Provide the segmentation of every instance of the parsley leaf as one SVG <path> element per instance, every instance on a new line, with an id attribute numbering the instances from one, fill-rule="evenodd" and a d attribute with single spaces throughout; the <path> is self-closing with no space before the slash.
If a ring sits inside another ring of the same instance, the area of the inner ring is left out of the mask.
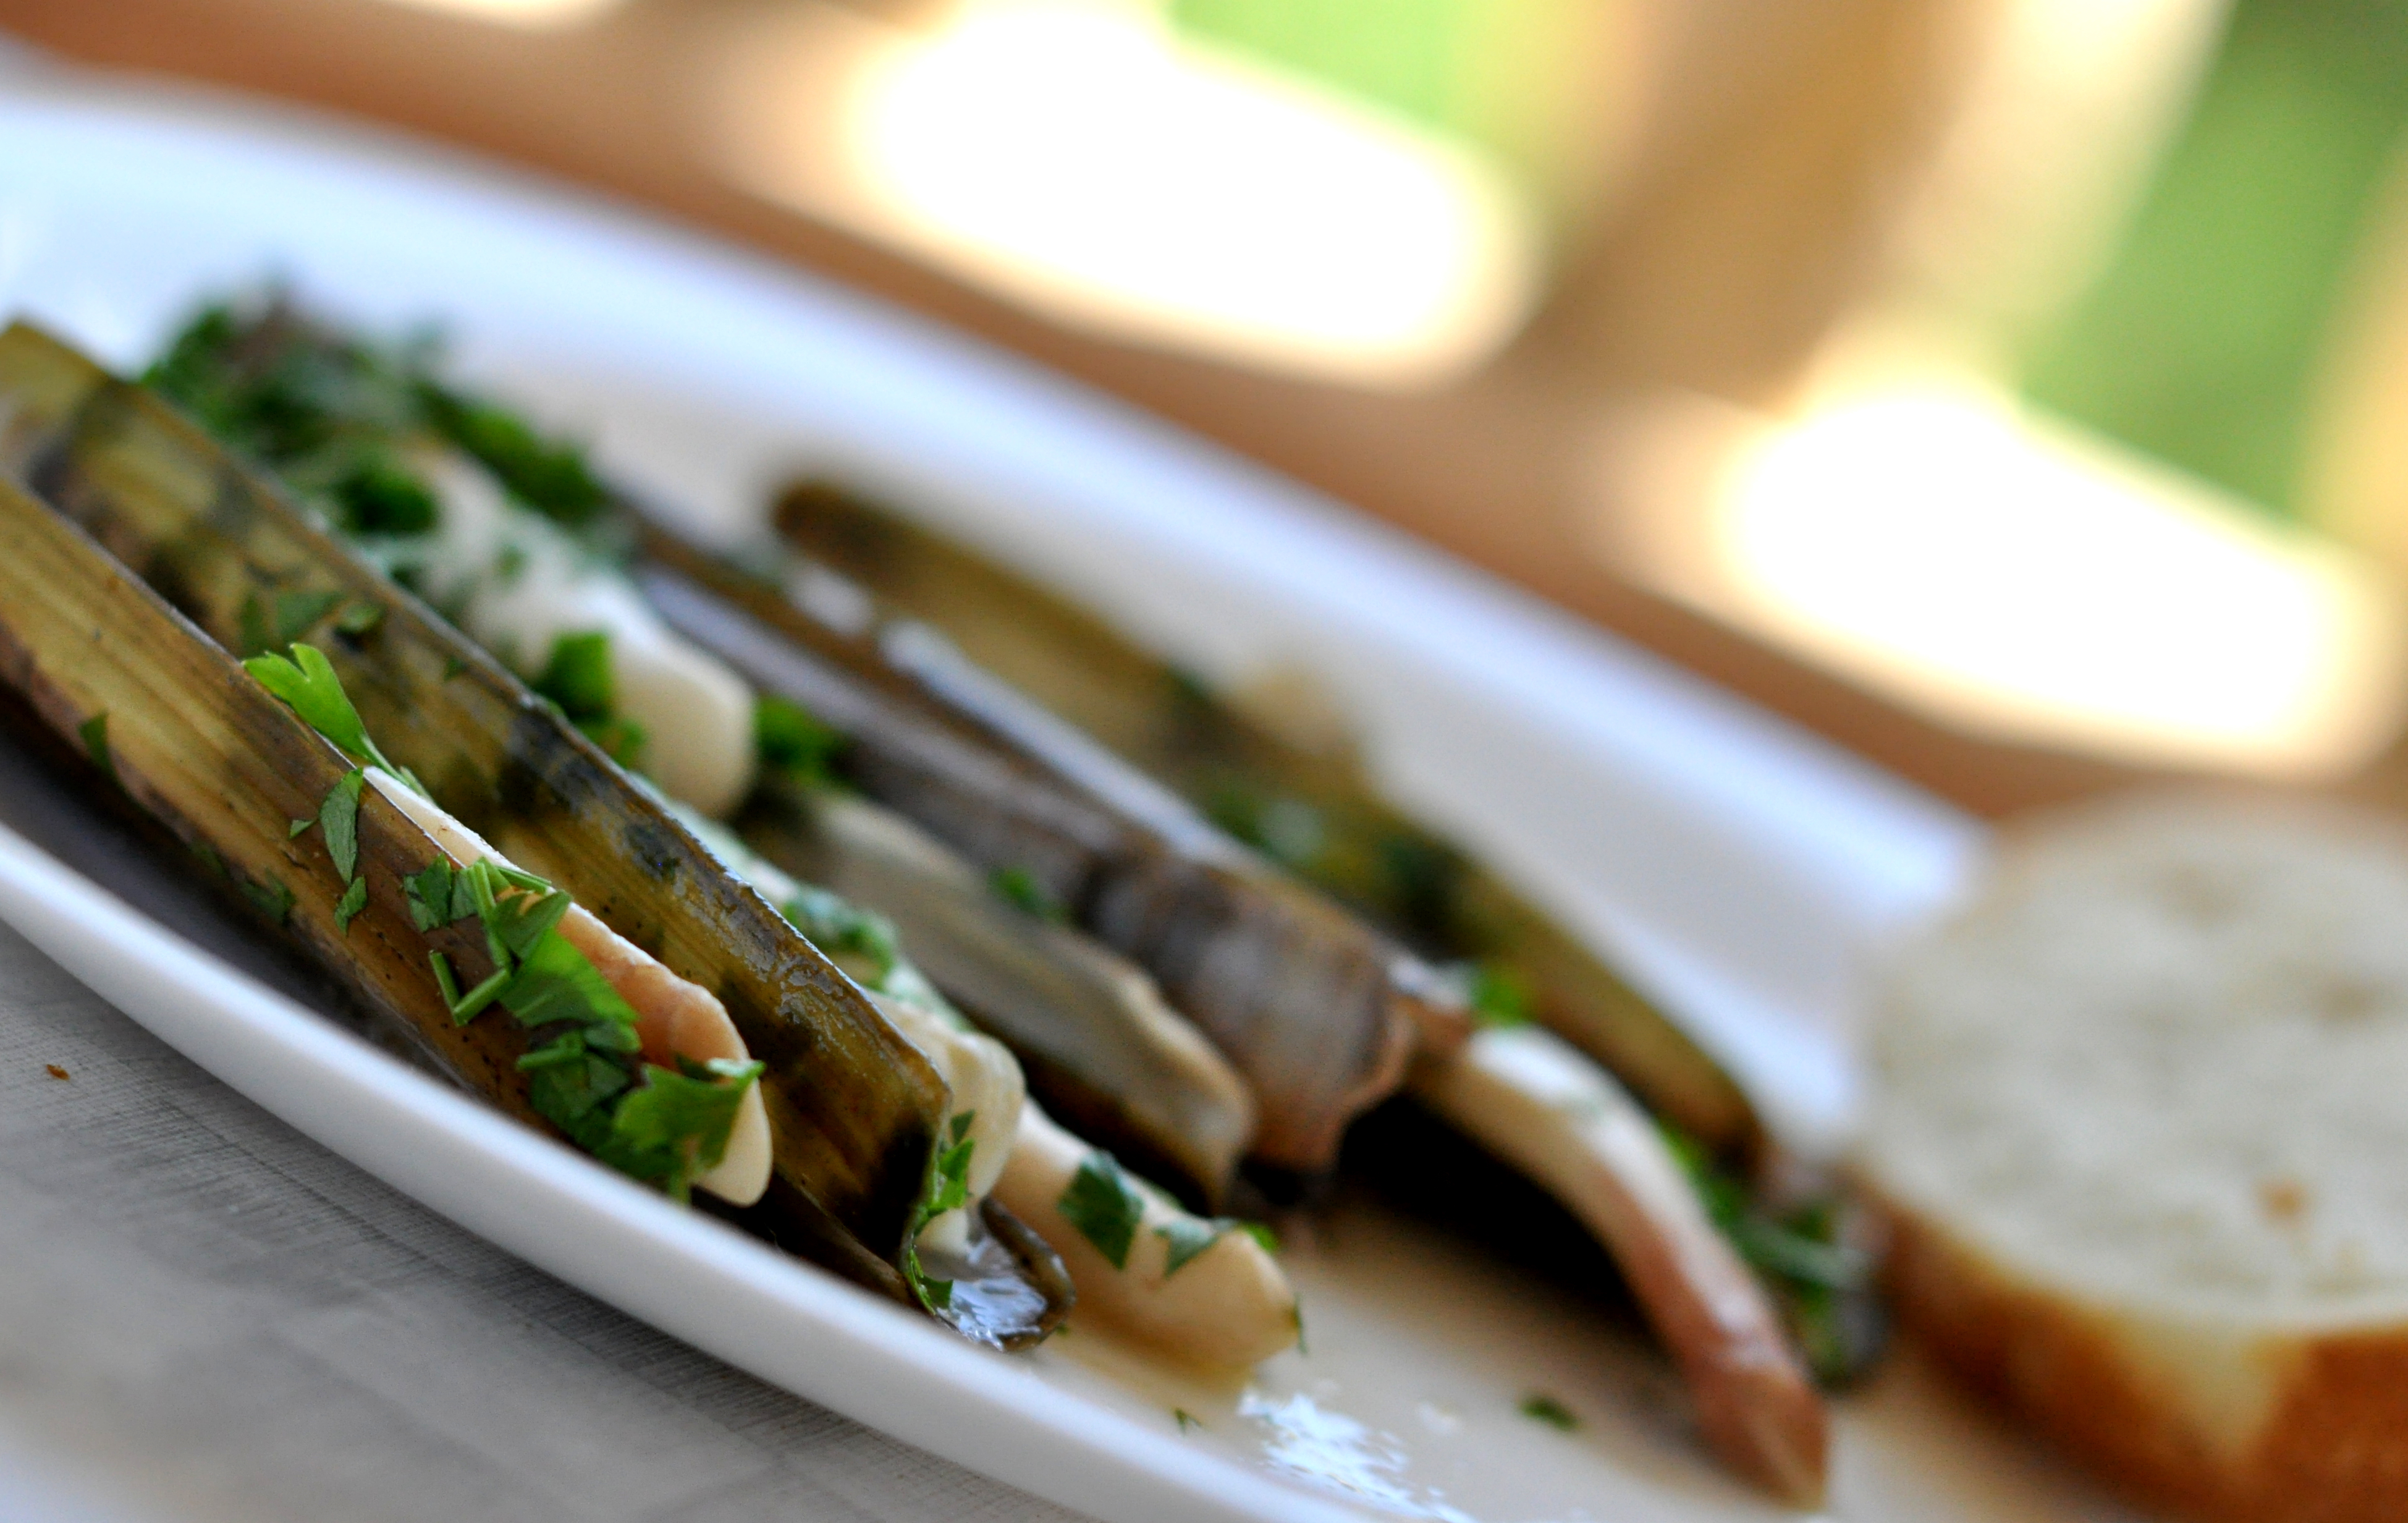
<path id="1" fill-rule="evenodd" d="M 964 1112 L 952 1116 L 943 1147 L 932 1157 L 929 1178 L 907 1229 L 903 1267 L 907 1281 L 928 1309 L 941 1312 L 950 1306 L 953 1282 L 930 1277 L 924 1272 L 918 1254 L 918 1242 L 926 1226 L 938 1216 L 968 1204 L 968 1172 L 976 1143 L 968 1135 L 975 1122 L 975 1112 Z"/>
<path id="2" fill-rule="evenodd" d="M 354 769 L 331 788 L 322 801 L 318 818 L 331 858 L 347 884 L 354 880 L 358 856 L 357 818 L 366 772 Z"/>
<path id="3" fill-rule="evenodd" d="M 872 964 L 874 984 L 881 984 L 894 973 L 900 959 L 897 934 L 891 921 L 877 912 L 860 907 L 834 892 L 810 884 L 797 884 L 796 892 L 778 906 L 781 913 L 810 941 L 831 958 L 851 953 Z"/>
<path id="4" fill-rule="evenodd" d="M 404 879 L 405 894 L 415 927 L 423 933 L 475 913 L 475 903 L 466 894 L 465 881 L 456 878 L 451 859 L 439 852 L 423 869 Z"/>
<path id="5" fill-rule="evenodd" d="M 363 453 L 332 486 L 331 495 L 339 509 L 343 529 L 351 534 L 418 535 L 435 529 L 440 513 L 437 498 L 424 482 L 380 452 Z"/>
<path id="6" fill-rule="evenodd" d="M 91 761 L 112 782 L 117 782 L 117 774 L 108 739 L 108 711 L 97 712 L 77 728 Z"/>
<path id="7" fill-rule="evenodd" d="M 1144 1213 L 1145 1200 L 1108 1151 L 1098 1149 L 1087 1155 L 1056 1204 L 1063 1215 L 1117 1270 L 1125 1269 L 1137 1228 Z"/>
<path id="8" fill-rule="evenodd" d="M 1266 1252 L 1275 1254 L 1280 1250 L 1276 1235 L 1262 1223 L 1226 1217 L 1204 1219 L 1180 1214 L 1154 1230 L 1168 1245 L 1164 1276 L 1166 1280 L 1218 1243 L 1230 1230 L 1241 1231 L 1255 1241 Z"/>
<path id="9" fill-rule="evenodd" d="M 270 877 L 263 885 L 238 881 L 238 886 L 255 909 L 280 927 L 286 923 L 295 900 L 294 894 L 280 881 Z"/>
<path id="10" fill-rule="evenodd" d="M 1565 1431 L 1571 1431 L 1579 1426 L 1579 1419 L 1565 1404 L 1552 1395 L 1535 1393 L 1525 1398 L 1517 1407 L 1521 1415 Z"/>
<path id="11" fill-rule="evenodd" d="M 546 929 L 531 945 L 508 984 L 499 991 L 498 999 L 523 1026 L 533 1027 L 567 1020 L 587 1026 L 603 1023 L 624 1025 L 631 1035 L 636 1025 L 636 1013 L 584 955 L 555 930 Z"/>
<path id="12" fill-rule="evenodd" d="M 997 869 L 989 877 L 990 887 L 1000 898 L 1023 912 L 1046 922 L 1059 924 L 1068 922 L 1067 911 L 1027 868 L 1014 865 Z"/>
<path id="13" fill-rule="evenodd" d="M 1493 962 L 1484 961 L 1469 965 L 1466 998 L 1475 1023 L 1485 1028 L 1504 1028 L 1527 1025 L 1532 1021 L 1531 999 L 1524 981 L 1512 970 Z"/>
<path id="14" fill-rule="evenodd" d="M 334 912 L 338 930 L 347 934 L 350 922 L 365 910 L 367 897 L 367 884 L 365 876 L 351 878 L 348 888 L 336 904 Z"/>
<path id="15" fill-rule="evenodd" d="M 644 1086 L 628 1093 L 613 1112 L 609 1135 L 595 1151 L 598 1157 L 634 1177 L 658 1185 L 679 1200 L 688 1200 L 692 1180 L 722 1162 L 743 1094 L 764 1070 L 763 1063 L 713 1060 L 695 1074 L 647 1065 Z"/>
<path id="16" fill-rule="evenodd" d="M 522 418 L 495 405 L 457 394 L 422 379 L 418 387 L 419 399 L 430 422 L 451 443 L 475 458 L 527 506 L 566 526 L 579 527 L 590 524 L 609 507 L 608 493 L 587 465 L 581 450 L 545 438 Z"/>
<path id="17" fill-rule="evenodd" d="M 1207 1220 L 1182 1214 L 1174 1216 L 1154 1230 L 1154 1234 L 1166 1242 L 1168 1247 L 1163 1277 L 1167 1279 L 1218 1243 L 1230 1224 L 1218 1220 Z"/>
<path id="18" fill-rule="evenodd" d="M 634 1079 L 623 1063 L 592 1052 L 581 1030 L 569 1030 L 519 1058 L 517 1068 L 530 1074 L 530 1103 L 537 1112 L 568 1130 L 591 1112 L 631 1086 Z"/>
<path id="19" fill-rule="evenodd" d="M 288 704 L 302 720 L 355 760 L 374 764 L 390 772 L 400 772 L 375 745 L 325 655 L 312 645 L 295 643 L 290 659 L 271 653 L 249 657 L 243 667 L 268 691 Z"/>
<path id="20" fill-rule="evenodd" d="M 807 785 L 833 783 L 835 761 L 846 743 L 842 735 L 799 705 L 775 695 L 764 694 L 755 698 L 754 733 L 757 754 L 766 770 L 783 773 Z"/>
<path id="21" fill-rule="evenodd" d="M 531 684 L 536 692 L 555 701 L 573 722 L 607 717 L 613 711 L 615 688 L 609 634 L 597 631 L 562 634 L 554 641 L 546 667 Z"/>

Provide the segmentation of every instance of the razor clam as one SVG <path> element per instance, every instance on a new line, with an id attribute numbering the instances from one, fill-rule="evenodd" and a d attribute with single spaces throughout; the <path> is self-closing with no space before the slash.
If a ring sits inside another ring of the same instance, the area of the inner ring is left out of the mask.
<path id="1" fill-rule="evenodd" d="M 246 441 L 310 488 L 310 501 L 368 554 L 449 609 L 461 628 L 528 672 L 552 640 L 556 667 L 563 635 L 600 625 L 603 644 L 600 699 L 579 704 L 578 719 L 627 736 L 629 719 L 652 729 L 641 757 L 671 796 L 720 814 L 742 788 L 729 782 L 724 702 L 703 705 L 702 725 L 687 724 L 686 688 L 732 688 L 749 704 L 739 679 L 669 632 L 590 544 L 604 494 L 571 453 L 550 446 L 498 409 L 454 396 L 378 350 L 348 341 L 278 303 L 242 319 L 222 307 L 206 310 L 170 347 L 151 373 L 228 438 Z M 1198 1201 L 1214 1198 L 1226 1183 L 1231 1139 L 1245 1129 L 1248 1097 L 1189 1028 L 1165 1010 L 1150 984 L 1088 941 L 1056 930 L 1013 942 L 992 934 L 1000 906 L 972 913 L 950 877 L 930 891 L 961 912 L 917 912 L 922 949 L 964 977 L 977 977 L 985 1014 L 1040 1061 L 1036 1081 L 1048 1099 L 1130 1157 L 1169 1167 L 1166 1176 Z M 882 830 L 852 832 L 848 860 L 917 834 L 892 817 Z M 973 936 L 956 954 L 924 944 L 932 933 L 960 926 Z M 883 880 L 926 867 L 926 851 L 890 861 Z M 752 722 L 744 712 L 739 757 L 751 773 Z M 509 482 L 526 506 L 505 503 L 494 483 Z M 844 817 L 864 822 L 876 806 L 853 803 Z M 495 433 L 517 443 L 506 458 L 491 447 Z M 1063 1019 L 1106 1025 L 1074 1034 Z M 1036 994 L 1067 999 L 1049 1011 Z M 577 703 L 546 678 L 546 692 Z M 482 432 L 458 426 L 473 415 Z"/>
<path id="2" fill-rule="evenodd" d="M 718 997 L 767 1071 L 762 1089 L 775 1138 L 773 1177 L 766 1201 L 736 1215 L 872 1287 L 910 1300 L 916 1226 L 948 1109 L 944 1086 L 923 1056 L 758 895 L 730 878 L 690 834 L 545 704 L 374 569 L 357 561 L 154 395 L 113 381 L 66 347 L 22 324 L 0 336 L 0 397 L 7 398 L 5 468 L 20 473 L 223 645 L 240 650 L 263 621 L 287 639 L 331 626 L 334 666 L 373 734 L 454 816 L 529 868 L 566 888 L 611 927 Z M 967 1333 L 1014 1345 L 1041 1336 L 1068 1307 L 1059 1264 L 1023 1246 L 1007 1266 L 982 1237 L 943 1315 Z"/>
<path id="3" fill-rule="evenodd" d="M 1760 1127 L 1745 1094 L 1698 1046 L 1592 951 L 1484 866 L 1383 799 L 1352 748 L 1341 719 L 1285 703 L 1287 725 L 1272 725 L 1207 690 L 1092 613 L 962 543 L 826 482 L 805 481 L 783 493 L 774 513 L 779 533 L 796 549 L 948 637 L 965 655 L 1180 793 L 1228 829 L 1435 958 L 1472 961 L 1526 996 L 1531 1014 L 1605 1064 L 1656 1111 L 1726 1156 L 1747 1157 L 1761 1143 Z"/>
<path id="4" fill-rule="evenodd" d="M 1607 1248 L 1650 1323 L 1683 1372 L 1708 1439 L 1731 1467 L 1793 1505 L 1816 1508 L 1823 1502 L 1828 1463 L 1828 1415 L 1813 1382 L 1784 1337 L 1781 1316 L 1712 1218 L 1646 1111 L 1593 1061 L 1542 1027 L 1524 1027 L 1481 1029 L 1456 1053 L 1417 1062 L 1411 1089 L 1419 1101 L 1555 1197 Z"/>
<path id="5" fill-rule="evenodd" d="M 1246 1369 L 1297 1342 L 1301 1331 L 1297 1299 L 1259 1228 L 1191 1214 L 1149 1182 L 1124 1170 L 1119 1158 L 1057 1126 L 1037 1102 L 1011 1097 L 996 1110 L 994 1125 L 1010 1129 L 1011 1140 L 992 1174 L 994 1196 L 1057 1248 L 1079 1295 L 1079 1315 L 1192 1366 Z M 696 819 L 696 834 L 823 945 L 908 1031 L 934 1028 L 954 1041 L 984 1042 L 910 956 L 891 927 L 826 888 L 798 884 L 720 825 Z M 853 800 L 838 800 L 872 830 L 908 829 L 894 817 Z M 989 1105 L 979 1102 L 976 1127 L 990 1127 Z M 940 848 L 920 837 L 910 849 L 941 854 Z M 985 898 L 974 876 L 962 869 L 969 891 Z"/>
<path id="6" fill-rule="evenodd" d="M 762 786 L 737 824 L 745 844 L 785 870 L 878 910 L 893 922 L 912 958 L 945 994 L 1010 1044 L 1050 1107 L 1081 1134 L 1104 1140 L 1139 1173 L 1167 1185 L 1189 1205 L 1216 1209 L 1253 1130 L 1253 1101 L 1243 1084 L 1195 1029 L 1169 1010 L 1143 972 L 1087 937 L 1014 908 L 959 855 L 904 818 L 839 791 L 778 783 Z"/>
<path id="7" fill-rule="evenodd" d="M 960 641 L 967 654 L 1171 785 L 1285 864 L 1433 955 L 1474 963 L 1490 1017 L 1526 1013 L 1605 1066 L 1653 1112 L 1729 1163 L 1767 1162 L 1769 1151 L 1752 1104 L 1725 1071 L 1592 952 L 1490 871 L 1383 801 L 1319 691 L 1291 682 L 1245 704 L 1220 699 L 1094 614 L 971 549 L 831 485 L 810 483 L 788 491 L 775 510 L 779 532 L 806 553 Z M 1842 1243 L 1856 1207 L 1828 1186 L 1784 1213 L 1771 1210 L 1676 1137 L 1674 1143 L 1723 1228 L 1779 1298 L 1820 1379 L 1841 1385 L 1860 1376 L 1880 1355 L 1883 1319 L 1864 1257 Z"/>
<path id="8" fill-rule="evenodd" d="M 678 630 L 769 692 L 802 705 L 846 738 L 845 774 L 870 797 L 910 817 L 989 873 L 1016 873 L 1080 925 L 1149 971 L 1176 1009 L 1205 1030 L 1253 1087 L 1258 1114 L 1254 1157 L 1301 1172 L 1326 1169 L 1347 1120 L 1395 1089 L 1416 1041 L 1442 1048 L 1465 1034 L 1464 1016 L 1436 971 L 1228 840 L 1175 800 L 1114 765 L 1094 768 L 1071 759 L 1086 742 L 1043 716 L 1029 715 L 1028 730 L 1050 726 L 1046 747 L 1007 751 L 978 742 L 895 692 L 907 683 L 876 630 L 836 630 L 801 611 L 777 587 L 654 531 L 635 573 L 650 603 Z"/>
<path id="9" fill-rule="evenodd" d="M 250 912 L 459 1083 L 533 1128 L 550 1129 L 529 1104 L 527 1078 L 515 1066 L 525 1042 L 493 1021 L 457 1025 L 429 971 L 427 950 L 440 950 L 471 979 L 483 979 L 491 966 L 482 934 L 462 924 L 419 931 L 400 886 L 440 854 L 421 830 L 371 789 L 359 796 L 355 870 L 369 884 L 366 902 L 346 930 L 337 926 L 335 909 L 348 886 L 322 834 L 290 835 L 286 821 L 317 817 L 323 800 L 354 769 L 351 762 L 257 683 L 240 666 L 79 530 L 9 480 L 0 481 L 0 681 L 15 702 L 9 717 L 51 733 L 53 756 L 82 756 L 81 783 L 111 793 Z"/>

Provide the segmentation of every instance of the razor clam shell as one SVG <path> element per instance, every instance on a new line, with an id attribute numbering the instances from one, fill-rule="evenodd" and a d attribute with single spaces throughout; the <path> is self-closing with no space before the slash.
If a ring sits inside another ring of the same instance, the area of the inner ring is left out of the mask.
<path id="1" fill-rule="evenodd" d="M 353 765 L 251 679 L 235 661 L 78 528 L 7 480 L 0 484 L 0 685 L 57 743 L 47 748 L 89 793 L 111 795 L 194 873 L 212 880 L 254 925 L 267 918 L 247 893 L 280 887 L 292 895 L 275 939 L 329 977 L 346 998 L 399 1033 L 452 1080 L 536 1128 L 552 1130 L 530 1107 L 526 1079 L 514 1066 L 526 1039 L 505 1019 L 455 1024 L 429 969 L 427 952 L 439 949 L 472 981 L 492 971 L 482 935 L 459 925 L 423 934 L 414 927 L 400 881 L 437 858 L 439 849 L 371 788 L 360 795 L 356 869 L 368 882 L 367 902 L 345 931 L 335 924 L 334 906 L 347 889 L 320 830 L 291 834 L 288 821 L 317 818 L 321 802 Z M 108 770 L 86 758 L 79 726 L 105 713 Z"/>
<path id="2" fill-rule="evenodd" d="M 895 812 L 832 790 L 805 791 L 774 784 L 763 788 L 737 824 L 748 845 L 788 871 L 879 911 L 895 923 L 910 958 L 946 995 L 1012 1048 L 1050 1111 L 1191 1204 L 1217 1210 L 1254 1128 L 1254 1104 L 1243 1083 L 1197 1031 L 1169 1010 L 1142 971 L 1082 934 L 1038 919 L 1000 900 L 982 876 L 956 854 Z"/>
<path id="3" fill-rule="evenodd" d="M 1272 872 L 1190 815 L 1176 839 L 1112 807 L 1114 800 L 1065 789 L 1026 760 L 973 742 L 808 646 L 811 623 L 775 590 L 690 549 L 662 539 L 636 572 L 647 598 L 674 628 L 726 661 L 761 689 L 800 703 L 848 738 L 847 774 L 870 797 L 910 817 L 986 870 L 1026 869 L 1087 930 L 1148 970 L 1175 1008 L 1208 1034 L 1251 1085 L 1258 1111 L 1254 1157 L 1304 1173 L 1326 1170 L 1348 1120 L 1398 1087 L 1421 1025 L 1448 1026 L 1433 975 L 1333 905 Z"/>
<path id="4" fill-rule="evenodd" d="M 1761 1147 L 1761 1126 L 1745 1093 L 1698 1044 L 1600 957 L 1500 878 L 1383 799 L 1358 758 L 1343 747 L 1300 745 L 1199 686 L 1096 615 L 964 544 L 827 482 L 810 481 L 787 489 L 776 508 L 776 528 L 788 544 L 897 609 L 939 629 L 968 658 L 1199 806 L 1234 781 L 1268 797 L 1296 799 L 1313 809 L 1328 843 L 1302 874 L 1437 957 L 1486 959 L 1508 970 L 1530 991 L 1538 1018 L 1614 1071 L 1653 1109 L 1723 1153 L 1750 1156 Z M 1401 850 L 1432 864 L 1436 882 L 1418 895 L 1383 869 Z"/>
<path id="5" fill-rule="evenodd" d="M 113 381 L 66 347 L 21 323 L 0 337 L 0 395 L 12 401 L 5 460 L 222 645 L 238 647 L 245 599 L 339 593 L 336 610 L 370 605 L 380 617 L 364 636 L 318 635 L 379 744 L 426 783 L 439 803 L 529 869 L 553 879 L 616 931 L 719 997 L 766 1071 L 762 1087 L 775 1139 L 775 1171 L 794 1222 L 771 1232 L 872 1288 L 909 1300 L 900 1265 L 948 1104 L 943 1084 L 924 1059 L 820 953 L 580 735 L 483 654 L 339 544 L 155 395 Z M 88 381 L 79 402 L 59 377 L 80 372 Z M 1012 1335 L 1014 1343 L 1042 1335 L 1034 1326 Z M 47 428 L 27 421 L 47 408 Z"/>

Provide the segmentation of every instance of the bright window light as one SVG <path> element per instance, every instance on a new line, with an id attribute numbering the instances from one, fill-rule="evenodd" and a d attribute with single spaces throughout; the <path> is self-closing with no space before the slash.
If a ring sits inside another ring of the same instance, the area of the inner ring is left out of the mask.
<path id="1" fill-rule="evenodd" d="M 1759 421 L 1720 453 L 1692 563 L 1670 569 L 1675 591 L 1724 617 L 1964 726 L 2012 740 L 2073 747 L 2137 762 L 2295 778 L 2341 775 L 2367 760 L 2397 730 L 2408 695 L 2408 635 L 2394 588 L 2365 562 L 2313 536 L 2286 531 L 2189 481 L 2022 416 L 2009 400 L 1971 390 L 1928 385 L 1831 399 L 1784 423 Z"/>
<path id="2" fill-rule="evenodd" d="M 590 22 L 624 4 L 625 0 L 387 0 L 408 7 L 452 14 L 529 30 L 562 29 Z"/>
<path id="3" fill-rule="evenodd" d="M 747 188 L 897 246 L 1055 316 L 1106 334 L 1366 385 L 1409 387 L 1435 383 L 1484 359 L 1517 329 L 1536 294 L 1536 240 L 1522 204 L 1484 161 L 1449 143 L 1266 70 L 1179 41 L 1150 8 L 1094 0 L 978 0 L 933 32 L 909 33 L 824 13 L 751 35 L 729 53 L 714 133 L 721 163 Z"/>

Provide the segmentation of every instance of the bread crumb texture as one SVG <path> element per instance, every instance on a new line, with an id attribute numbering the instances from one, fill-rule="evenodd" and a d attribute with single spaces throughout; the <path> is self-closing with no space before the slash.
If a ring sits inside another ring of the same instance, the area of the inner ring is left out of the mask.
<path id="1" fill-rule="evenodd" d="M 1897 959 L 1886 979 L 1869 1053 L 1874 1077 L 1858 1166 L 1899 1226 L 1891 1272 L 1901 1316 L 1954 1365 L 2133 1491 L 2197 1516 L 2346 1523 L 2408 1520 L 2408 844 L 2390 821 L 2324 807 L 2188 794 L 2117 800 L 2042 817 L 2008 833 L 1979 896 Z"/>

